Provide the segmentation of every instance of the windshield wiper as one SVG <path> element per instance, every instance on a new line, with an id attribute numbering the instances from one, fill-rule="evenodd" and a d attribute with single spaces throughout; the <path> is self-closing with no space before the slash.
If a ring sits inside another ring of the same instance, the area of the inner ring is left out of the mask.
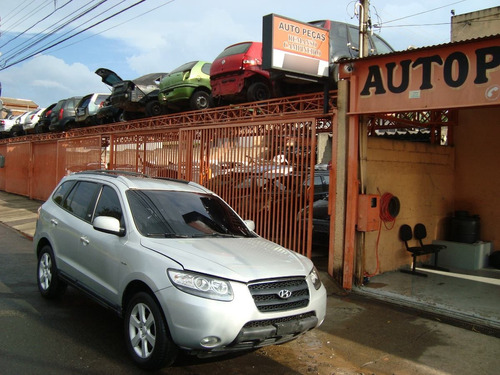
<path id="1" fill-rule="evenodd" d="M 239 237 L 233 234 L 227 234 L 214 232 L 212 233 L 195 234 L 191 237 L 196 238 L 211 237 L 230 238 L 234 238 Z"/>
<path id="2" fill-rule="evenodd" d="M 189 238 L 189 236 L 185 235 L 178 234 L 174 233 L 147 233 L 146 237 L 159 238 Z"/>
<path id="3" fill-rule="evenodd" d="M 189 238 L 189 236 L 187 235 L 172 233 L 164 233 L 164 237 L 167 238 Z"/>

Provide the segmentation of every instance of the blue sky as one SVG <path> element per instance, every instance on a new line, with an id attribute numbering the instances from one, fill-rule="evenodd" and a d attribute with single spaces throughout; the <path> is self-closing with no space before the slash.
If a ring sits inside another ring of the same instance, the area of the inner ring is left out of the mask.
<path id="1" fill-rule="evenodd" d="M 228 45 L 247 40 L 262 40 L 262 16 L 273 13 L 305 22 L 314 20 L 331 19 L 355 24 L 359 22 L 355 14 L 355 1 L 345 0 L 275 0 L 244 2 L 229 0 L 147 0 L 120 15 L 28 60 L 0 71 L 0 81 L 2 85 L 2 96 L 32 100 L 43 107 L 67 97 L 95 92 L 109 92 L 108 88 L 93 71 L 100 67 L 112 69 L 124 79 L 132 79 L 151 72 L 167 72 L 186 62 L 197 60 L 211 61 Z M 397 50 L 405 50 L 409 45 L 418 47 L 446 43 L 450 40 L 450 22 L 452 9 L 457 15 L 498 6 L 498 0 L 371 0 L 370 12 L 373 23 L 380 23 L 383 27 L 375 31 Z M 69 14 L 74 14 L 76 8 L 93 1 L 75 0 L 16 40 L 10 41 L 12 37 L 25 30 L 54 9 L 54 2 L 58 7 L 70 0 L 1 0 L 0 21 L 0 68 L 14 60 L 5 60 L 11 50 L 27 37 L 40 36 L 48 25 Z M 108 0 L 103 6 L 119 5 L 122 0 Z M 140 0 L 128 0 L 121 4 L 132 5 Z M 21 3 L 25 12 L 14 11 Z M 31 9 L 39 5 L 40 9 L 34 13 Z"/>

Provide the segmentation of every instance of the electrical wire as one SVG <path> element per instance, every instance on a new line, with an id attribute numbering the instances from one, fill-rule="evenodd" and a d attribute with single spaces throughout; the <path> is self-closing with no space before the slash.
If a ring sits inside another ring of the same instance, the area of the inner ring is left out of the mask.
<path id="1" fill-rule="evenodd" d="M 438 10 L 454 5 L 467 1 L 468 0 L 461 0 L 452 3 L 435 8 L 426 10 L 426 11 L 421 12 L 406 16 L 398 18 L 393 20 L 387 21 L 385 21 L 386 25 L 388 23 L 394 22 L 413 17 L 432 12 Z"/>
<path id="2" fill-rule="evenodd" d="M 68 37 L 61 40 L 60 41 L 50 45 L 49 46 L 29 55 L 14 62 L 6 65 L 0 68 L 0 71 L 8 68 L 19 63 L 29 59 L 30 58 L 35 56 L 40 53 L 45 51 L 66 41 L 104 22 L 130 9 L 147 0 L 139 0 L 137 3 L 133 4 L 126 8 L 117 12 L 110 16 L 104 19 L 99 21 L 88 27 L 73 34 Z"/>
<path id="3" fill-rule="evenodd" d="M 390 230 L 394 227 L 397 214 L 399 213 L 399 203 L 395 203 L 396 196 L 395 198 L 391 193 L 384 193 L 380 199 L 380 215 L 381 223 L 383 223 L 386 229 Z M 394 205 L 398 206 L 396 214 L 395 210 Z"/>
<path id="4" fill-rule="evenodd" d="M 54 51 L 58 51 L 86 40 L 106 32 L 120 26 L 138 18 L 139 18 L 160 8 L 174 2 L 176 0 L 170 0 L 158 6 L 144 12 L 140 14 L 122 22 L 96 33 L 87 37 L 66 45 L 60 48 L 54 50 Z"/>
<path id="5" fill-rule="evenodd" d="M 90 11 L 94 10 L 99 6 L 104 4 L 108 0 L 102 0 L 97 4 L 90 9 L 83 11 L 77 17 L 70 20 L 65 23 L 65 24 L 60 26 L 55 30 L 51 33 L 43 36 L 29 46 L 18 52 L 16 55 L 4 60 L 9 60 L 16 56 L 22 54 L 20 53 L 25 52 L 35 45 L 48 38 L 57 31 L 61 30 L 65 27 L 69 25 L 78 19 L 89 13 Z M 50 42 L 51 43 L 57 42 L 59 40 L 64 39 L 65 36 L 69 34 L 73 31 L 77 29 L 90 22 L 92 20 L 87 20 L 82 23 L 73 28 L 74 29 L 69 30 Z M 96 17 L 100 16 L 106 13 L 120 4 L 127 0 L 122 0 L 121 3 L 117 4 L 106 10 L 97 15 Z M 49 44 L 44 44 L 46 45 L 41 46 L 40 49 L 46 48 Z"/>
<path id="6" fill-rule="evenodd" d="M 69 0 L 68 2 L 57 8 L 49 14 L 44 16 L 39 20 L 29 27 L 4 43 L 4 44 L 0 45 L 0 48 L 2 48 L 28 32 L 30 30 L 46 19 L 46 18 L 51 16 L 59 10 L 62 9 L 72 1 L 73 0 Z M 9 30 L 7 30 L 3 32 L 9 32 Z M 33 10 L 36 11 L 37 9 Z"/>
<path id="7" fill-rule="evenodd" d="M 378 274 L 380 268 L 379 253 L 379 243 L 383 223 L 387 230 L 391 230 L 394 228 L 397 215 L 399 214 L 399 199 L 390 193 L 384 193 L 380 199 L 380 211 L 379 215 L 380 219 L 378 232 L 375 250 L 376 264 L 376 268 L 374 272 L 370 274 L 366 272 L 364 273 L 364 277 L 372 277 Z"/>
<path id="8" fill-rule="evenodd" d="M 38 46 L 44 41 L 49 40 L 58 32 L 85 15 L 87 15 L 97 7 L 108 0 L 92 0 L 78 9 L 82 12 L 68 20 L 69 15 L 53 24 L 41 32 L 24 42 L 8 51 L 4 52 L 0 61 L 0 71 L 27 60 L 39 54 L 62 44 L 70 39 L 75 37 L 85 32 L 138 5 L 147 0 L 140 0 L 108 17 L 96 22 L 80 31 L 73 33 L 71 32 L 90 22 L 90 19 L 84 22 L 47 43 L 42 46 Z M 100 32 L 70 44 L 72 45 L 102 33 L 131 21 L 175 1 L 176 0 L 170 0 L 125 21 L 114 25 Z M 114 5 L 99 14 L 92 17 L 93 21 L 120 4 L 130 0 L 123 0 L 118 4 Z M 6 42 L 2 47 L 32 29 L 39 21 L 34 25 L 32 25 L 14 38 Z M 81 11 L 84 7 L 89 5 L 94 1 L 101 1 L 98 5 L 85 10 Z M 50 15 L 63 7 L 59 6 Z M 69 0 L 66 5 L 74 0 Z M 45 20 L 48 16 L 41 19 Z M 37 46 L 35 51 L 32 50 Z M 25 56 L 21 55 L 29 54 Z"/>
<path id="9" fill-rule="evenodd" d="M 22 52 L 28 49 L 33 47 L 42 41 L 50 38 L 60 30 L 61 30 L 72 22 L 72 21 L 82 17 L 90 12 L 91 9 L 83 9 L 87 6 L 91 4 L 92 0 L 66 16 L 54 23 L 35 35 L 24 42 L 8 51 L 4 51 L 2 61 L 4 65 L 7 60 L 11 60 L 20 54 L 19 50 L 22 46 L 31 42 L 31 43 L 28 47 L 24 48 Z M 56 9 L 57 10 L 50 14 L 53 15 L 56 11 L 61 9 L 73 1 L 71 0 Z M 75 16 L 73 14 L 76 12 L 81 12 Z"/>

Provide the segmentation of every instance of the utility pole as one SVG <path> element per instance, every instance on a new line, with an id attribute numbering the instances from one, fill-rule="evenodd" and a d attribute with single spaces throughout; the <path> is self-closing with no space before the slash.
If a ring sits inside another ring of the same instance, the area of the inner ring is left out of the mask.
<path id="1" fill-rule="evenodd" d="M 369 26 L 371 23 L 369 14 L 370 0 L 359 0 L 360 11 L 359 26 L 359 58 L 366 57 L 369 55 L 369 48 L 370 48 L 368 35 L 369 31 Z"/>
<path id="2" fill-rule="evenodd" d="M 358 166 L 359 186 L 359 194 L 366 194 L 367 154 L 368 128 L 367 117 L 360 115 L 358 118 L 359 133 L 358 131 L 358 142 L 359 162 Z M 369 56 L 370 45 L 369 36 L 371 22 L 369 12 L 370 3 L 369 0 L 359 0 L 360 13 L 359 22 L 359 57 L 362 58 Z M 366 273 L 365 266 L 365 255 L 366 251 L 365 240 L 365 232 L 360 232 L 357 239 L 354 273 L 357 284 L 361 284 Z"/>

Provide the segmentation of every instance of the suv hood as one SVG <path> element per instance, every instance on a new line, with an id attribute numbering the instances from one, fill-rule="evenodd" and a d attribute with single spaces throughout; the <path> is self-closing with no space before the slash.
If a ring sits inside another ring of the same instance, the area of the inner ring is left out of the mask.
<path id="1" fill-rule="evenodd" d="M 208 238 L 162 239 L 142 238 L 140 243 L 145 247 L 162 254 L 181 264 L 184 269 L 242 282 L 247 282 L 259 279 L 296 276 L 307 276 L 313 266 L 312 262 L 307 258 L 297 253 L 287 250 L 279 245 L 259 237 L 255 238 Z"/>

